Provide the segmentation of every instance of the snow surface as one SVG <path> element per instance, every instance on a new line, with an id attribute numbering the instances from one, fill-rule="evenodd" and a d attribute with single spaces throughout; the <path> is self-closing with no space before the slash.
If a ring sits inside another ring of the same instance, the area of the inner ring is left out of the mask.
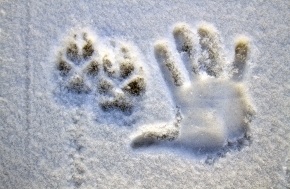
<path id="1" fill-rule="evenodd" d="M 290 3 L 286 1 L 218 1 L 117 1 L 36 1 L 28 0 L 9 1 L 1 0 L 0 5 L 0 137 L 0 188 L 290 188 L 290 127 L 290 86 L 289 81 L 290 27 Z M 186 74 L 189 66 L 182 64 L 186 59 L 184 53 L 180 52 L 184 38 L 175 38 L 176 27 L 187 33 L 185 39 L 197 47 L 199 42 L 204 48 L 196 47 L 196 54 L 202 55 L 205 48 L 205 58 L 194 57 L 197 61 L 201 60 L 200 75 L 192 79 L 186 75 L 181 82 L 191 83 L 182 90 L 175 90 L 174 81 L 166 71 L 156 56 L 156 45 L 165 40 L 171 53 L 168 60 L 173 61 L 179 74 Z M 217 75 L 219 68 L 208 66 L 214 59 L 228 73 L 237 54 L 235 47 L 242 36 L 249 41 L 249 53 L 241 80 L 231 79 L 231 74 Z M 168 122 L 170 127 L 181 126 L 171 133 L 173 141 L 166 141 L 159 145 L 151 144 L 139 148 L 132 147 L 132 141 L 149 133 L 166 138 Z M 220 152 L 228 140 L 234 144 L 245 131 L 239 128 L 241 121 L 245 124 L 245 107 L 252 107 L 256 114 L 247 127 L 251 140 L 244 145 L 226 149 Z M 98 75 L 86 75 L 91 68 L 91 60 L 105 61 L 106 56 L 113 64 L 107 72 L 105 67 L 99 70 Z M 114 89 L 104 94 L 98 92 L 97 83 L 102 79 L 112 82 Z M 198 32 L 202 26 L 220 37 L 198 40 Z M 131 75 L 122 77 L 121 65 L 122 61 L 133 63 L 134 69 Z M 145 85 L 139 83 L 140 95 L 138 91 L 130 92 L 130 83 L 134 77 L 144 79 Z M 191 119 L 203 126 L 211 126 L 204 132 L 194 131 Z M 61 75 L 65 67 L 60 66 L 60 57 L 72 67 L 67 75 Z M 216 143 L 213 151 L 199 153 L 198 149 Z M 77 53 L 68 50 L 70 44 L 77 44 Z M 82 49 L 91 39 L 92 45 L 86 51 Z M 214 125 L 226 125 L 220 129 Z M 195 110 L 198 114 L 187 113 Z M 94 54 L 89 54 L 92 47 Z M 208 57 L 213 59 L 207 62 Z"/>

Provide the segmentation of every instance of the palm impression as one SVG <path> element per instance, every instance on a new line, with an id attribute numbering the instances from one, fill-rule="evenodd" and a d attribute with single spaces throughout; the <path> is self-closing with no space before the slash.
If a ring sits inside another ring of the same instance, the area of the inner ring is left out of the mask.
<path id="1" fill-rule="evenodd" d="M 133 148 L 148 146 L 155 144 L 161 144 L 173 146 L 181 146 L 192 149 L 196 152 L 218 151 L 232 147 L 239 149 L 250 142 L 249 125 L 254 115 L 254 111 L 248 99 L 242 82 L 248 58 L 249 50 L 249 42 L 247 38 L 239 38 L 235 45 L 235 56 L 232 64 L 226 64 L 225 59 L 221 53 L 220 39 L 215 28 L 208 24 L 199 25 L 196 35 L 189 26 L 185 24 L 179 24 L 174 27 L 173 31 L 173 35 L 175 43 L 175 48 L 167 41 L 164 40 L 155 42 L 155 57 L 160 66 L 162 72 L 176 106 L 176 116 L 173 122 L 143 127 L 140 132 L 134 135 L 132 145 Z"/>

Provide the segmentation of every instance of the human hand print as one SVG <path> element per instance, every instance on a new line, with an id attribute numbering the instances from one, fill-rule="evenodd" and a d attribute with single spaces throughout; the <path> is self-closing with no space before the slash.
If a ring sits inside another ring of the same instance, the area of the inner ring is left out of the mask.
<path id="1" fill-rule="evenodd" d="M 176 106 L 176 116 L 172 123 L 149 125 L 144 126 L 140 131 L 133 136 L 132 147 L 136 148 L 153 145 L 164 144 L 182 146 L 192 149 L 197 152 L 219 151 L 230 146 L 234 146 L 240 149 L 243 145 L 247 145 L 250 140 L 249 131 L 249 123 L 253 120 L 254 111 L 247 96 L 242 82 L 248 58 L 249 50 L 249 42 L 247 38 L 240 38 L 236 41 L 235 48 L 235 58 L 231 65 L 226 64 L 225 59 L 221 53 L 220 39 L 215 28 L 207 24 L 202 24 L 197 30 L 197 37 L 187 24 L 178 24 L 173 30 L 173 35 L 176 46 L 175 51 L 168 41 L 164 40 L 155 42 L 155 53 L 156 59 L 160 66 L 164 78 L 171 92 L 173 100 Z M 183 66 L 180 62 L 184 62 Z"/>

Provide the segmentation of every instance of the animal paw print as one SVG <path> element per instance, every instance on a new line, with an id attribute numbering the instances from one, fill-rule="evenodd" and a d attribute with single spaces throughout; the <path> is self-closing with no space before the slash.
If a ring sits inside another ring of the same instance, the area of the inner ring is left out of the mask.
<path id="1" fill-rule="evenodd" d="M 94 47 L 93 40 L 88 34 L 87 32 L 82 32 L 80 33 L 75 33 L 68 41 L 65 49 L 59 53 L 59 57 L 57 63 L 57 68 L 61 77 L 61 86 L 69 92 L 79 94 L 84 93 L 88 93 L 92 91 L 92 88 L 90 84 L 87 79 L 87 76 L 97 74 L 99 66 L 95 59 L 95 51 Z"/>
<path id="2" fill-rule="evenodd" d="M 95 41 L 93 35 L 89 35 L 88 32 L 81 32 L 79 33 L 75 33 L 68 41 L 65 49 L 60 52 L 57 64 L 57 69 L 59 73 L 60 87 L 64 92 L 68 92 L 70 96 L 69 100 L 82 101 L 85 95 L 89 93 L 94 95 L 102 111 L 106 112 L 110 112 L 114 110 L 120 111 L 126 114 L 131 114 L 134 107 L 141 99 L 140 99 L 146 88 L 143 69 L 138 59 L 138 56 L 131 46 L 121 42 L 115 41 L 110 41 L 109 45 L 104 45 L 99 49 L 94 45 Z M 76 104 L 80 104 L 80 102 L 76 102 Z"/>
<path id="3" fill-rule="evenodd" d="M 100 74 L 98 83 L 97 88 L 97 96 L 99 100 L 99 104 L 101 108 L 104 112 L 109 112 L 115 110 L 120 111 L 127 114 L 131 114 L 135 103 L 136 105 L 145 91 L 146 86 L 143 74 L 143 68 L 139 63 L 137 59 L 136 55 L 130 46 L 122 43 L 111 42 L 111 49 L 103 52 L 101 61 L 103 66 L 100 69 L 101 74 Z"/>
<path id="4" fill-rule="evenodd" d="M 176 49 L 166 40 L 157 41 L 155 45 L 155 55 L 176 106 L 176 116 L 173 122 L 148 126 L 143 127 L 140 132 L 134 135 L 132 145 L 133 148 L 148 146 L 155 144 L 162 144 L 171 146 L 182 146 L 193 150 L 198 153 L 202 153 L 224 151 L 231 149 L 238 149 L 250 143 L 249 127 L 254 115 L 254 111 L 248 98 L 242 81 L 247 63 L 249 51 L 249 40 L 244 37 L 237 40 L 235 44 L 235 55 L 232 65 L 226 64 L 225 59 L 221 53 L 221 48 L 219 36 L 215 28 L 208 24 L 202 24 L 198 27 L 196 35 L 193 31 L 187 24 L 177 24 L 173 30 L 173 35 Z"/>

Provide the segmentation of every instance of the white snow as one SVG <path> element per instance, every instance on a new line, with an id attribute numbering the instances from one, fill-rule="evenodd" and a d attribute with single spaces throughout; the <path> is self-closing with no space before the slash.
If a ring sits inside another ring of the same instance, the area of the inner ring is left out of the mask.
<path id="1" fill-rule="evenodd" d="M 289 29 L 290 23 L 289 2 L 285 1 L 198 1 L 131 1 L 127 0 L 117 1 L 62 1 L 52 0 L 44 1 L 23 0 L 9 1 L 5 0 L 0 3 L 0 188 L 290 188 L 290 181 L 290 131 L 290 108 L 289 64 L 290 44 Z M 156 45 L 161 43 L 161 49 L 169 49 L 168 56 L 177 73 L 181 75 L 181 87 L 176 87 L 169 70 L 156 59 Z M 106 56 L 113 64 L 113 76 L 107 75 L 105 68 L 101 68 L 96 77 L 86 75 L 87 68 L 94 59 L 102 62 Z M 234 65 L 237 57 L 242 59 L 234 48 L 242 41 L 248 44 L 249 49 L 244 69 Z M 74 73 L 80 75 L 90 90 L 84 92 L 82 87 L 77 86 L 78 93 L 67 92 L 66 87 L 75 77 Z M 136 77 L 145 81 L 145 88 L 139 96 L 129 91 L 128 84 Z M 194 48 L 192 52 L 195 56 L 188 58 L 186 52 L 181 52 L 182 48 L 183 38 L 176 38 L 178 31 L 186 32 L 186 38 Z M 80 63 L 70 59 L 67 53 L 69 44 L 75 42 L 74 34 L 78 35 L 76 42 L 79 49 L 77 56 L 82 58 Z M 74 67 L 67 77 L 61 76 L 57 66 L 60 62 L 60 56 Z M 103 78 L 114 83 L 114 90 L 104 95 L 99 92 L 98 83 Z M 94 51 L 88 59 L 84 54 L 90 51 L 81 51 L 87 42 L 82 36 L 85 31 L 92 42 Z M 123 79 L 119 64 L 132 62 L 135 70 Z M 198 63 L 200 75 L 190 75 L 188 64 L 182 64 L 191 61 Z M 145 139 L 154 145 L 132 148 L 132 141 Z M 245 132 L 245 127 L 251 140 L 244 140 L 241 146 L 238 141 Z M 114 110 L 104 111 L 101 107 L 102 100 L 112 106 Z M 200 41 L 204 27 L 210 33 Z M 212 56 L 217 62 L 216 67 L 208 66 L 213 61 Z M 173 141 L 159 140 L 164 137 Z M 254 118 L 247 115 L 255 112 Z M 129 106 L 124 111 L 124 104 Z M 229 148 L 228 142 L 234 146 Z"/>

